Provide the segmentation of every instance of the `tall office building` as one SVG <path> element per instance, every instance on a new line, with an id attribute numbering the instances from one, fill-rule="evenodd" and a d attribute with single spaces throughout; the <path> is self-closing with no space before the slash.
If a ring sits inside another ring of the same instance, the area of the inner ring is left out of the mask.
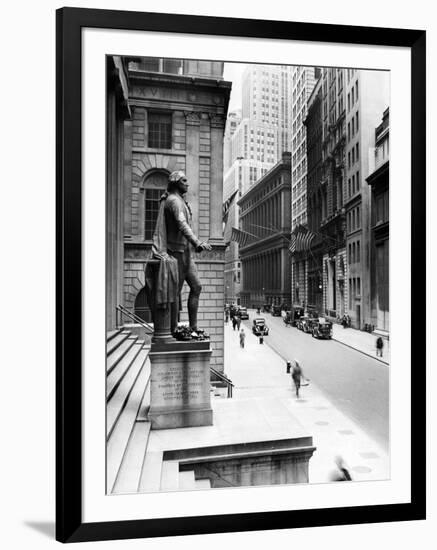
<path id="1" fill-rule="evenodd" d="M 224 183 L 223 188 L 225 200 L 231 196 L 235 190 L 239 191 L 237 199 L 231 207 L 225 231 L 225 240 L 229 242 L 232 227 L 239 227 L 239 214 L 237 200 L 281 159 L 283 152 L 289 150 L 291 134 L 291 108 L 290 103 L 292 67 L 271 65 L 250 65 L 243 72 L 241 120 L 239 111 L 231 112 L 228 118 L 225 135 Z M 225 255 L 225 292 L 227 302 L 239 302 L 240 283 L 242 278 L 238 247 L 237 243 L 230 243 Z M 256 234 L 260 228 L 252 227 L 252 232 Z"/>
<path id="2" fill-rule="evenodd" d="M 291 143 L 292 165 L 292 230 L 299 224 L 305 225 L 307 221 L 307 161 L 306 128 L 304 122 L 307 112 L 307 103 L 316 82 L 320 74 L 320 69 L 313 67 L 307 67 L 295 66 L 292 72 L 292 126 Z"/>
<path id="3" fill-rule="evenodd" d="M 346 239 L 348 270 L 348 312 L 355 327 L 359 328 L 372 324 L 371 295 L 370 247 L 371 237 L 371 187 L 364 182 L 373 163 L 375 143 L 375 128 L 380 125 L 381 114 L 386 110 L 389 104 L 389 72 L 379 71 L 348 69 L 346 73 L 346 91 L 347 95 L 346 116 L 346 125 L 347 129 L 345 174 L 347 183 L 345 187 Z"/>
<path id="4" fill-rule="evenodd" d="M 274 146 L 274 154 L 269 162 L 276 164 L 281 158 L 282 152 L 290 150 L 291 124 L 291 113 L 290 102 L 293 67 L 277 65 L 249 65 L 243 74 L 242 91 L 242 118 L 276 127 L 278 132 L 277 140 Z M 250 155 L 255 153 L 251 150 Z"/>

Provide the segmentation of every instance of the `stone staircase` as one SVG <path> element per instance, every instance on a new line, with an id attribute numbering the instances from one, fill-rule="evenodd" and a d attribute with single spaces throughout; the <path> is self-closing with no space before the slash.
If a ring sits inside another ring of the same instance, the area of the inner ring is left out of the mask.
<path id="1" fill-rule="evenodd" d="M 179 462 L 175 460 L 163 460 L 163 452 L 157 453 L 146 452 L 151 426 L 146 417 L 150 402 L 150 363 L 148 357 L 150 346 L 137 336 L 124 329 L 118 329 L 107 333 L 107 372 L 106 395 L 107 404 L 106 417 L 107 443 L 107 494 L 124 494 L 129 493 L 205 489 L 211 486 L 208 479 L 195 479 L 194 471 L 179 472 Z"/>

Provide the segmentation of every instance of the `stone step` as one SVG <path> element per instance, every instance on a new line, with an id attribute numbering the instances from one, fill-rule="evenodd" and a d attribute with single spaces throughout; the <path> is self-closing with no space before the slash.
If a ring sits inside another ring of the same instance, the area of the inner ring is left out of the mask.
<path id="1" fill-rule="evenodd" d="M 185 471 L 179 472 L 179 489 L 182 490 L 194 490 L 196 487 L 196 483 L 194 470 L 188 470 L 190 471 Z"/>
<path id="2" fill-rule="evenodd" d="M 202 479 L 196 479 L 195 482 L 195 489 L 199 490 L 206 489 L 210 489 L 211 487 L 211 483 L 209 479 L 208 478 L 204 478 Z"/>
<path id="3" fill-rule="evenodd" d="M 122 331 L 111 339 L 107 344 L 107 356 L 109 356 L 132 334 L 128 331 Z"/>
<path id="4" fill-rule="evenodd" d="M 141 350 L 137 357 L 122 380 L 112 397 L 107 404 L 107 438 L 109 439 L 113 429 L 119 417 L 123 411 L 127 403 L 138 376 L 145 362 L 148 352 L 147 350 Z M 147 383 L 145 383 L 142 389 L 140 400 L 138 403 L 133 420 L 135 420 L 143 395 Z M 144 370 L 147 375 L 146 382 L 150 375 L 150 369 L 146 368 Z"/>
<path id="5" fill-rule="evenodd" d="M 121 333 L 122 329 L 114 329 L 114 330 L 107 332 L 107 343 L 116 336 Z"/>
<path id="6" fill-rule="evenodd" d="M 108 405 L 108 410 L 131 372 L 136 372 L 135 381 L 133 381 L 127 397 L 125 405 L 120 413 L 114 421 L 115 413 L 111 411 L 111 418 L 113 423 L 111 431 L 108 428 L 107 457 L 107 492 L 111 493 L 118 472 L 131 434 L 133 429 L 143 395 L 150 378 L 150 371 L 144 363 L 145 357 L 142 358 L 143 364 L 138 370 L 136 364 L 141 362 L 140 358 L 142 351 L 119 387 L 115 395 Z"/>
<path id="7" fill-rule="evenodd" d="M 152 452 L 147 449 L 141 473 L 139 485 L 139 493 L 145 493 L 158 492 L 160 489 L 163 460 L 163 451 L 158 451 Z"/>
<path id="8" fill-rule="evenodd" d="M 129 349 L 119 362 L 118 362 L 107 376 L 106 389 L 107 400 L 108 402 L 118 387 L 133 362 L 142 349 L 142 344 L 135 342 Z"/>
<path id="9" fill-rule="evenodd" d="M 107 361 L 106 365 L 107 373 L 108 374 L 113 370 L 118 363 L 126 354 L 137 340 L 139 338 L 136 336 L 131 336 L 123 341 L 123 343 L 119 345 L 119 347 L 107 357 Z"/>
<path id="10" fill-rule="evenodd" d="M 137 421 L 148 421 L 148 415 L 150 404 L 150 384 L 148 384 L 141 403 L 137 418 Z M 149 355 L 146 360 L 146 364 L 148 369 L 150 369 L 150 362 Z"/>
<path id="11" fill-rule="evenodd" d="M 179 489 L 179 465 L 178 461 L 164 461 L 162 465 L 160 491 L 175 491 Z"/>
<path id="12" fill-rule="evenodd" d="M 112 493 L 115 494 L 137 493 L 139 488 L 141 473 L 146 451 L 151 425 L 149 422 L 135 422 L 134 426 L 125 451 L 121 465 L 116 478 Z"/>

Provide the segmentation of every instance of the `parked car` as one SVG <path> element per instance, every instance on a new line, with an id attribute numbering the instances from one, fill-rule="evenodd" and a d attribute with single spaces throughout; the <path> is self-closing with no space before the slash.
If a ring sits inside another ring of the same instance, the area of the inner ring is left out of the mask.
<path id="1" fill-rule="evenodd" d="M 245 307 L 240 307 L 238 311 L 237 310 L 237 314 L 242 320 L 246 319 L 249 319 L 249 314 L 248 316 L 247 308 Z"/>
<path id="2" fill-rule="evenodd" d="M 309 319 L 309 317 L 303 315 L 297 319 L 296 322 L 296 328 L 303 331 L 304 329 L 305 324 Z"/>
<path id="3" fill-rule="evenodd" d="M 281 310 L 282 310 L 281 306 L 277 305 L 273 305 L 271 313 L 272 313 L 272 316 L 281 316 Z"/>
<path id="4" fill-rule="evenodd" d="M 312 322 L 312 336 L 316 338 L 323 339 L 332 339 L 332 322 L 320 319 Z"/>
<path id="5" fill-rule="evenodd" d="M 304 321 L 302 323 L 302 328 L 303 332 L 307 333 L 311 333 L 312 331 L 313 324 L 318 321 L 317 318 L 316 318 L 309 316 L 310 317 L 306 317 Z"/>
<path id="6" fill-rule="evenodd" d="M 291 326 L 297 326 L 297 323 L 300 318 L 304 315 L 304 310 L 302 307 L 296 306 L 298 307 L 292 307 L 292 308 L 289 313 L 289 319 Z"/>
<path id="7" fill-rule="evenodd" d="M 267 326 L 264 318 L 255 318 L 253 321 L 252 330 L 253 334 L 257 336 L 259 336 L 264 335 L 264 336 L 268 335 L 269 331 L 269 330 L 268 326 Z"/>

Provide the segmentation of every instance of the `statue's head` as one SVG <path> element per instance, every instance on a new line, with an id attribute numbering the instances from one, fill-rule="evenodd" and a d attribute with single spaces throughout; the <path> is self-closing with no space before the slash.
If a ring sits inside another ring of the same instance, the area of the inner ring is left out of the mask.
<path id="1" fill-rule="evenodd" d="M 167 190 L 168 192 L 172 192 L 177 191 L 182 194 L 187 193 L 189 187 L 187 177 L 183 171 L 175 171 L 170 174 L 169 179 Z"/>

